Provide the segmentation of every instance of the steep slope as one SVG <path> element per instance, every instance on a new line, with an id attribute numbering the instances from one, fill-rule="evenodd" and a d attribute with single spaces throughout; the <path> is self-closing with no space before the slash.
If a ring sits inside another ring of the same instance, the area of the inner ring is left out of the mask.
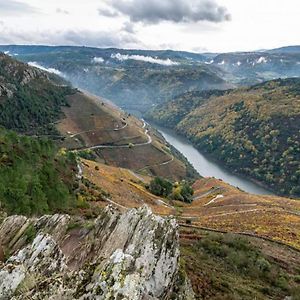
<path id="1" fill-rule="evenodd" d="M 142 169 L 150 173 L 175 179 L 181 179 L 187 176 L 197 176 L 195 171 L 190 172 L 191 168 L 175 151 L 171 151 L 161 136 L 156 135 L 146 124 L 120 110 L 106 101 L 78 91 L 65 84 L 64 80 L 50 73 L 17 61 L 6 55 L 0 54 L 0 104 L 1 108 L 0 115 L 0 125 L 18 132 L 57 140 L 57 144 L 70 150 L 78 150 L 95 151 L 98 159 L 112 165 L 130 168 L 137 170 Z"/>
<path id="2" fill-rule="evenodd" d="M 178 153 L 168 146 L 164 139 L 153 130 L 149 125 L 112 105 L 102 99 L 89 94 L 79 92 L 68 97 L 69 107 L 63 108 L 64 116 L 56 125 L 57 129 L 62 135 L 63 140 L 60 145 L 72 150 L 77 150 L 84 154 L 91 151 L 96 154 L 96 160 L 113 166 L 126 168 L 138 171 L 143 171 L 148 174 L 161 176 L 179 180 L 186 177 L 193 178 L 198 176 L 188 162 L 181 157 Z"/>
<path id="3" fill-rule="evenodd" d="M 75 196 L 73 192 L 75 188 L 76 182 L 77 163 L 75 157 L 72 153 L 67 153 L 58 150 L 55 144 L 49 140 L 40 139 L 24 136 L 20 136 L 13 132 L 4 129 L 0 129 L 0 208 L 4 209 L 9 214 L 13 214 L 18 213 L 30 215 L 40 214 L 59 211 L 75 206 Z"/>
<path id="4" fill-rule="evenodd" d="M 226 232 L 243 233 L 282 242 L 300 250 L 300 202 L 296 199 L 294 200 L 277 196 L 259 195 L 248 194 L 220 180 L 213 178 L 203 178 L 196 181 L 193 185 L 194 194 L 192 203 L 187 203 L 179 201 L 175 201 L 172 197 L 166 198 L 162 196 L 158 197 L 150 193 L 147 187 L 153 178 L 129 171 L 125 169 L 121 169 L 86 160 L 83 160 L 83 176 L 89 182 L 91 186 L 101 188 L 106 192 L 106 197 L 101 198 L 93 197 L 88 201 L 92 201 L 93 205 L 102 207 L 110 203 L 119 208 L 136 208 L 146 204 L 157 214 L 164 216 L 167 215 L 174 215 L 181 224 L 191 224 L 197 227 L 202 227 L 209 228 Z M 117 183 L 118 189 L 114 188 Z"/>
<path id="5" fill-rule="evenodd" d="M 250 88 L 240 89 L 226 92 L 223 96 L 212 96 L 204 102 L 200 96 L 197 108 L 191 104 L 191 110 L 185 112 L 177 117 L 177 113 L 185 102 L 185 107 L 189 107 L 189 100 L 179 99 L 164 106 L 157 107 L 150 115 L 154 121 L 165 125 L 174 126 L 174 118 L 178 123 L 176 127 L 179 132 L 187 136 L 200 149 L 210 154 L 215 158 L 223 162 L 226 166 L 234 171 L 260 181 L 279 193 L 296 197 L 300 195 L 299 177 L 300 163 L 299 135 L 300 113 L 300 79 L 287 79 L 267 82 Z M 170 117 L 170 105 L 173 112 Z M 196 102 L 192 99 L 192 103 Z"/>
<path id="6" fill-rule="evenodd" d="M 207 299 L 214 300 L 225 299 L 248 300 L 258 299 L 263 300 L 298 299 L 300 291 L 298 277 L 298 270 L 300 262 L 300 257 L 299 252 L 280 245 L 266 241 L 241 235 L 219 233 L 201 229 L 184 227 L 180 229 L 181 245 L 181 256 L 187 275 L 191 280 L 192 286 L 197 299 Z"/>
<path id="7" fill-rule="evenodd" d="M 154 212 L 160 215 L 174 215 L 178 221 L 180 226 L 181 263 L 183 279 L 186 273 L 191 280 L 196 299 L 232 299 L 232 295 L 237 299 L 281 299 L 287 296 L 296 296 L 299 292 L 298 278 L 300 262 L 300 213 L 300 201 L 272 196 L 258 196 L 245 193 L 219 180 L 212 178 L 204 178 L 196 182 L 193 186 L 195 192 L 193 203 L 189 204 L 169 199 L 160 198 L 150 194 L 145 187 L 151 178 L 122 169 L 115 168 L 90 161 L 84 159 L 83 166 L 83 175 L 89 181 L 91 186 L 99 186 L 105 189 L 107 197 L 101 200 L 92 199 L 93 204 L 101 207 L 109 203 L 118 208 L 125 211 L 127 207 L 141 207 L 144 203 L 150 206 Z M 114 188 L 117 183 L 118 189 Z"/>
<path id="8" fill-rule="evenodd" d="M 0 125 L 8 129 L 12 129 L 16 131 L 29 134 L 44 133 L 53 133 L 54 130 L 53 123 L 61 117 L 61 107 L 67 105 L 66 96 L 72 93 L 72 89 L 67 86 L 63 86 L 64 82 L 59 78 L 48 73 L 19 62 L 6 55 L 0 53 Z"/>

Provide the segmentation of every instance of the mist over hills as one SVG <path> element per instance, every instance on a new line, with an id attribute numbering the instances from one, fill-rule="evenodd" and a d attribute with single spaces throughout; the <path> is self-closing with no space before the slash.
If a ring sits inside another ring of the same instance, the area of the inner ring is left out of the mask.
<path id="1" fill-rule="evenodd" d="M 300 76 L 300 53 L 299 46 L 286 47 L 277 49 L 253 52 L 242 52 L 218 54 L 206 53 L 201 54 L 179 51 L 166 50 L 162 51 L 140 50 L 130 50 L 110 48 L 106 49 L 83 47 L 61 46 L 12 46 L 0 46 L 0 50 L 8 53 L 24 61 L 38 64 L 46 68 L 58 71 L 76 86 L 91 91 L 100 96 L 110 99 L 123 108 L 145 112 L 154 105 L 162 103 L 175 97 L 185 92 L 218 89 L 222 90 L 240 86 L 251 85 L 265 81 L 280 78 Z"/>

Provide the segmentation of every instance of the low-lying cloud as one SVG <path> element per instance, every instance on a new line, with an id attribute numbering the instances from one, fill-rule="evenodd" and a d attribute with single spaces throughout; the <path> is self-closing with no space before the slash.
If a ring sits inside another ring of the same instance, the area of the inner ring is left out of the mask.
<path id="1" fill-rule="evenodd" d="M 54 68 L 47 68 L 41 65 L 36 62 L 28 62 L 29 65 L 40 69 L 44 71 L 64 77 L 64 74 L 60 71 Z"/>
<path id="2" fill-rule="evenodd" d="M 154 64 L 157 64 L 165 66 L 172 66 L 179 65 L 179 63 L 177 62 L 175 62 L 170 59 L 169 58 L 164 60 L 162 59 L 155 58 L 150 56 L 134 55 L 123 55 L 119 53 L 117 53 L 111 55 L 111 58 L 116 59 L 120 61 L 133 60 L 146 62 Z"/>
<path id="3" fill-rule="evenodd" d="M 108 2 L 112 10 L 116 14 L 120 14 L 128 16 L 132 22 L 141 22 L 151 24 L 156 24 L 164 21 L 168 21 L 176 23 L 190 23 L 202 21 L 207 21 L 217 23 L 231 20 L 231 16 L 226 8 L 220 5 L 214 0 L 162 0 L 109 0 Z M 100 9 L 99 14 L 105 15 Z"/>
<path id="4" fill-rule="evenodd" d="M 92 62 L 97 64 L 100 63 L 104 63 L 104 59 L 101 57 L 94 57 L 92 60 Z"/>

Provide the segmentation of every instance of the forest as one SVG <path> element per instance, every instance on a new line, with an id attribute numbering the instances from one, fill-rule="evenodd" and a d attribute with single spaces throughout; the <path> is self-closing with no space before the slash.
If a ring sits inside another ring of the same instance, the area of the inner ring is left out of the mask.
<path id="1" fill-rule="evenodd" d="M 75 155 L 71 152 L 59 151 L 54 143 L 47 139 L 42 139 L 19 135 L 15 132 L 6 130 L 2 128 L 0 130 L 0 207 L 10 214 L 40 215 L 46 213 L 52 213 L 64 210 L 75 204 L 75 197 L 73 192 L 76 184 L 75 177 L 77 166 Z"/>
<path id="2" fill-rule="evenodd" d="M 214 158 L 222 162 L 235 173 L 244 174 L 260 182 L 280 194 L 298 198 L 300 194 L 300 135 L 299 131 L 300 117 L 300 79 L 280 79 L 259 84 L 252 87 L 226 91 L 221 95 L 212 94 L 206 98 L 199 94 L 192 94 L 183 95 L 168 104 L 157 106 L 147 117 L 158 123 L 172 127 L 176 126 L 176 130 L 190 139 L 198 149 L 209 154 Z"/>

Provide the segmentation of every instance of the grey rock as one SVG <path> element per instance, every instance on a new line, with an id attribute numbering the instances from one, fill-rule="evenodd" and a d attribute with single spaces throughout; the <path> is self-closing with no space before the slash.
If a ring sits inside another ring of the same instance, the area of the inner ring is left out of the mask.
<path id="1" fill-rule="evenodd" d="M 19 216 L 7 217 L 0 226 L 0 236 L 5 233 L 5 239 L 2 243 L 4 248 L 10 251 L 10 257 L 0 268 L 0 299 L 126 299 L 130 300 L 157 299 L 194 299 L 192 290 L 188 280 L 178 288 L 179 261 L 179 239 L 176 221 L 171 218 L 162 218 L 154 215 L 147 206 L 137 209 L 132 209 L 122 213 L 108 205 L 97 219 L 91 221 L 87 221 L 80 218 L 63 215 L 44 216 L 38 219 L 29 219 Z M 28 241 L 28 227 L 36 233 L 32 241 Z M 178 294 L 174 294 L 175 290 L 181 290 Z"/>

